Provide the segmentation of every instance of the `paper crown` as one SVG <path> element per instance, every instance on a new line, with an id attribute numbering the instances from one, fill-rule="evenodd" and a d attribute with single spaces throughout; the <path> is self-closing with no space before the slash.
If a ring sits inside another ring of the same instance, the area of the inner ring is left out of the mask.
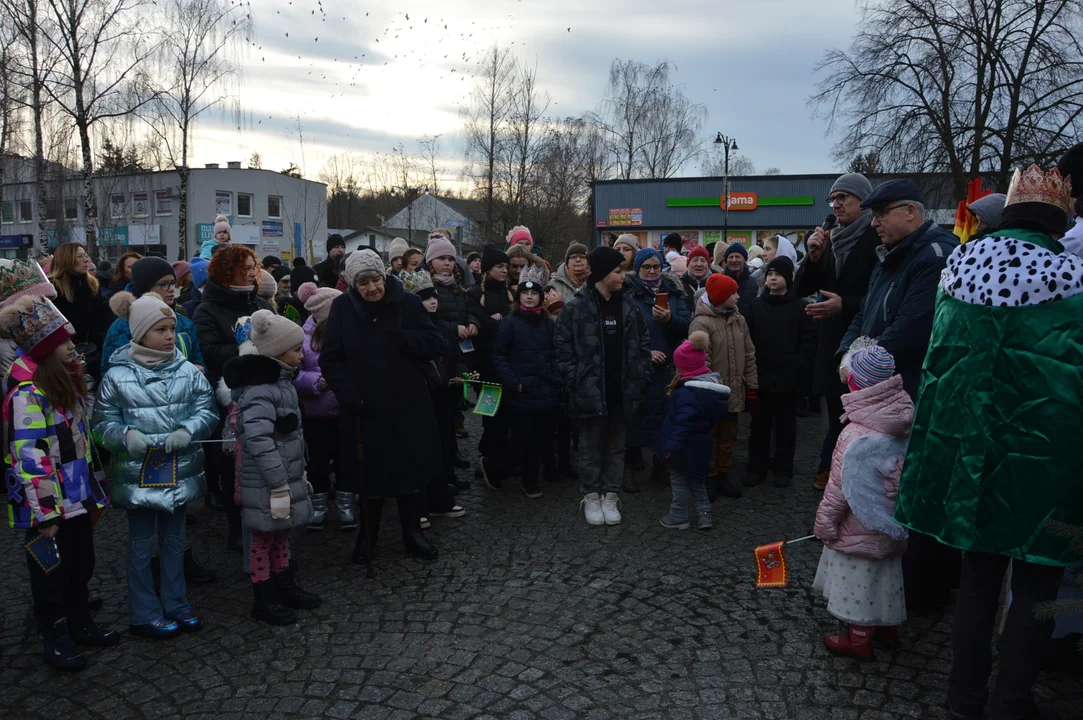
<path id="1" fill-rule="evenodd" d="M 1063 177 L 1057 168 L 1045 173 L 1037 164 L 1033 164 L 1025 170 L 1016 169 L 1009 187 L 1005 207 L 1023 203 L 1041 203 L 1053 206 L 1068 213 L 1071 205 L 1072 179 Z"/>
<path id="2" fill-rule="evenodd" d="M 546 284 L 548 278 L 548 274 L 545 268 L 536 266 L 528 266 L 521 271 L 519 282 L 521 284 L 532 282 L 542 286 Z"/>
<path id="3" fill-rule="evenodd" d="M 39 297 L 56 298 L 56 290 L 36 261 L 31 260 L 5 259 L 0 259 L 0 305 L 6 305 L 21 297 Z"/>
<path id="4" fill-rule="evenodd" d="M 47 298 L 39 297 L 34 299 L 24 299 L 25 306 L 8 307 L 4 316 L 8 324 L 5 329 L 15 343 L 34 360 L 42 360 L 67 339 L 75 335 L 74 328 L 59 310 Z"/>
<path id="5" fill-rule="evenodd" d="M 402 272 L 399 277 L 406 291 L 415 294 L 424 290 L 434 287 L 431 277 L 428 272 L 422 270 L 414 272 Z"/>

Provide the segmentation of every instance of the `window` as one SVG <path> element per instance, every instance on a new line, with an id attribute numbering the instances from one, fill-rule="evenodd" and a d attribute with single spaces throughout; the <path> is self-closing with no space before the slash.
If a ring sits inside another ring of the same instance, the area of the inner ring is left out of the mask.
<path id="1" fill-rule="evenodd" d="M 0 207 L 0 223 L 6 224 L 10 224 L 14 223 L 14 212 L 15 210 L 13 202 L 4 202 Z"/>
<path id="2" fill-rule="evenodd" d="M 123 219 L 126 215 L 126 196 L 123 194 L 114 194 L 110 196 L 111 216 L 112 219 Z"/>
<path id="3" fill-rule="evenodd" d="M 227 216 L 232 214 L 232 194 L 228 192 L 224 192 L 218 191 L 215 196 L 216 206 L 216 214 L 219 215 Z"/>
<path id="4" fill-rule="evenodd" d="M 132 193 L 132 217 L 139 218 L 146 218 L 149 214 L 149 197 L 147 192 Z"/>
<path id="5" fill-rule="evenodd" d="M 169 216 L 172 212 L 171 198 L 169 190 L 160 190 L 155 192 L 155 216 Z"/>
<path id="6" fill-rule="evenodd" d="M 19 218 L 20 222 L 33 222 L 33 203 L 29 200 L 23 200 L 19 202 Z"/>
<path id="7" fill-rule="evenodd" d="M 253 196 L 250 194 L 238 193 L 237 198 L 237 215 L 243 217 L 252 217 Z"/>
<path id="8" fill-rule="evenodd" d="M 267 213 L 268 217 L 273 218 L 281 218 L 281 202 L 282 198 L 279 196 L 268 196 Z"/>
<path id="9" fill-rule="evenodd" d="M 78 203 L 77 198 L 71 197 L 66 197 L 64 200 L 64 217 L 68 220 L 78 220 Z"/>
<path id="10" fill-rule="evenodd" d="M 48 221 L 57 219 L 57 209 L 58 203 L 56 198 L 52 197 L 47 199 L 44 211 L 44 219 Z"/>

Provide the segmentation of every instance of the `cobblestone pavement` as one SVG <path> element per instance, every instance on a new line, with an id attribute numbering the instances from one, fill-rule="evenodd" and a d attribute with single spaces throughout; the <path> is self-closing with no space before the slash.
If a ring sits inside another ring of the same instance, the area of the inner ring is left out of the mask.
<path id="1" fill-rule="evenodd" d="M 809 534 L 818 497 L 807 471 L 787 490 L 765 485 L 714 506 L 714 531 L 667 531 L 657 524 L 668 503 L 668 489 L 656 486 L 623 498 L 623 525 L 589 529 L 582 520 L 573 482 L 545 486 L 545 498 L 530 502 L 514 480 L 498 495 L 477 483 L 460 497 L 469 514 L 460 520 L 434 519 L 429 535 L 441 552 L 439 561 L 427 564 L 403 556 L 393 510 L 381 529 L 375 580 L 348 562 L 352 538 L 332 526 L 320 535 L 298 531 L 292 543 L 305 584 L 323 596 L 323 606 L 288 628 L 271 628 L 249 619 L 251 594 L 237 554 L 224 551 L 224 517 L 200 507 L 194 539 L 197 552 L 220 574 L 217 584 L 189 588 L 190 599 L 207 623 L 202 632 L 159 643 L 125 635 L 119 648 L 90 652 L 91 667 L 76 676 L 57 677 L 44 667 L 32 625 L 23 556 L 12 532 L 0 551 L 0 607 L 6 615 L 0 635 L 0 685 L 5 718 L 161 717 L 240 718 L 294 717 L 375 718 L 770 718 L 884 720 L 895 718 L 942 718 L 950 656 L 950 616 L 913 618 L 904 628 L 904 647 L 867 665 L 827 655 L 820 638 L 839 627 L 810 589 L 821 546 L 810 541 L 790 548 L 791 588 L 756 591 L 751 550 L 756 544 Z M 99 589 L 106 603 L 97 620 L 121 630 L 127 627 L 125 574 L 126 526 L 122 512 L 108 511 L 96 533 Z M 1083 681 L 1063 674 L 1041 674 L 1036 692 L 1044 703 L 1075 718 L 1083 704 Z M 813 470 L 820 436 L 817 416 L 800 421 L 798 467 Z M 742 430 L 736 467 L 744 467 L 747 427 Z M 473 446 L 481 428 L 471 420 L 472 439 L 461 444 Z"/>

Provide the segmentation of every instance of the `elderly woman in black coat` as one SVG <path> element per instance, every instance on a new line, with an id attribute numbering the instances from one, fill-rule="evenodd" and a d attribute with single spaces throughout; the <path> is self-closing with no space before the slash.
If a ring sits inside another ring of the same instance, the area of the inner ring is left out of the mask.
<path id="1" fill-rule="evenodd" d="M 425 366 L 442 356 L 447 344 L 417 296 L 406 292 L 398 279 L 388 276 L 380 256 L 368 249 L 351 254 L 345 268 L 349 289 L 332 303 L 319 362 L 324 376 L 340 405 L 341 478 L 345 490 L 361 494 L 366 501 L 363 523 L 353 552 L 354 563 L 365 563 L 375 545 L 385 497 L 397 498 L 405 550 L 425 560 L 436 559 L 437 551 L 425 538 L 419 525 L 424 503 L 421 493 L 431 477 L 442 473 L 439 434 Z M 403 443 L 408 443 L 415 451 L 403 454 Z"/>

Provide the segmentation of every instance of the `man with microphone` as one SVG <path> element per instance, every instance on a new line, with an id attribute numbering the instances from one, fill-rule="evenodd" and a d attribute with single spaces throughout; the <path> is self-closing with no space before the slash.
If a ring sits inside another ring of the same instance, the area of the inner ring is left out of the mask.
<path id="1" fill-rule="evenodd" d="M 805 311 L 818 322 L 819 330 L 812 393 L 824 399 L 829 428 L 822 447 L 821 458 L 815 485 L 822 490 L 827 484 L 832 454 L 842 427 L 841 418 L 843 411 L 841 397 L 846 388 L 840 381 L 835 357 L 842 339 L 857 312 L 867 291 L 871 274 L 878 261 L 875 251 L 881 240 L 872 224 L 872 210 L 862 210 L 861 204 L 873 191 L 870 181 L 861 173 L 849 173 L 838 178 L 831 188 L 828 200 L 832 212 L 824 226 L 815 230 L 806 240 L 807 251 L 797 278 L 797 296 L 802 297 L 817 295 L 818 301 L 808 305 Z"/>

